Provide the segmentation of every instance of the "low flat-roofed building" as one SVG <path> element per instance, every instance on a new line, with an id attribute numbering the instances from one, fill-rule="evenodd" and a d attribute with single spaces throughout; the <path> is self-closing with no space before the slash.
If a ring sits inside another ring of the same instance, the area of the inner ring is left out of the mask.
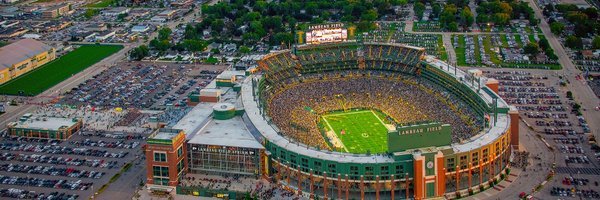
<path id="1" fill-rule="evenodd" d="M 134 9 L 129 12 L 129 15 L 135 18 L 136 17 L 144 17 L 150 14 L 150 11 L 145 9 Z"/>
<path id="2" fill-rule="evenodd" d="M 192 0 L 179 0 L 171 2 L 171 6 L 173 7 L 180 8 L 188 8 L 192 5 L 194 1 Z"/>
<path id="3" fill-rule="evenodd" d="M 36 39 L 36 40 L 41 38 L 41 35 L 37 34 L 23 34 L 25 35 L 21 36 L 22 38 L 27 39 Z"/>
<path id="4" fill-rule="evenodd" d="M 111 31 L 109 30 L 107 31 L 101 32 L 96 35 L 95 38 L 96 41 L 104 41 L 114 36 L 115 36 L 116 32 L 115 31 Z"/>
<path id="5" fill-rule="evenodd" d="M 107 29 L 107 27 L 105 23 L 95 23 L 84 27 L 84 30 L 88 31 L 92 31 L 97 32 L 106 31 Z"/>
<path id="6" fill-rule="evenodd" d="M 130 12 L 131 9 L 130 8 L 122 7 L 115 7 L 117 8 L 108 9 L 110 10 L 101 11 L 101 14 L 105 16 L 117 16 L 122 14 L 126 14 Z"/>
<path id="7" fill-rule="evenodd" d="M 176 15 L 178 11 L 176 10 L 167 10 L 163 11 L 156 15 L 156 16 L 163 17 L 167 19 L 171 19 Z"/>
<path id="8" fill-rule="evenodd" d="M 155 16 L 150 19 L 152 22 L 165 23 L 168 19 L 164 17 L 160 16 Z"/>
<path id="9" fill-rule="evenodd" d="M 56 58 L 55 49 L 43 43 L 33 39 L 24 39 L 0 48 L 0 85 L 14 78 L 26 73 L 55 59 Z"/>
<path id="10" fill-rule="evenodd" d="M 131 30 L 131 32 L 138 33 L 143 32 L 147 32 L 150 28 L 148 26 L 142 25 L 135 25 L 137 26 L 133 26 Z"/>
<path id="11" fill-rule="evenodd" d="M 31 138 L 43 138 L 52 139 L 65 140 L 69 139 L 72 135 L 81 129 L 83 125 L 82 119 L 72 118 L 44 117 L 42 116 L 34 116 L 30 114 L 25 114 L 16 122 L 12 122 L 7 125 L 8 129 L 8 133 L 12 136 L 19 136 Z"/>
<path id="12" fill-rule="evenodd" d="M 13 38 L 18 37 L 28 32 L 30 30 L 23 28 L 14 27 L 10 27 L 8 28 L 0 29 L 0 39 L 9 39 Z"/>

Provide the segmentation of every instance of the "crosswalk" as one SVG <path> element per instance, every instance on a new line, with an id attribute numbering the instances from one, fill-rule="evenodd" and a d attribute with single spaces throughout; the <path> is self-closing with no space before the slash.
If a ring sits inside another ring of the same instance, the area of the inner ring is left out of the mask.
<path id="1" fill-rule="evenodd" d="M 598 168 L 581 168 L 563 167 L 557 167 L 556 170 L 557 173 L 568 174 L 581 174 L 596 175 L 600 175 L 600 169 Z"/>

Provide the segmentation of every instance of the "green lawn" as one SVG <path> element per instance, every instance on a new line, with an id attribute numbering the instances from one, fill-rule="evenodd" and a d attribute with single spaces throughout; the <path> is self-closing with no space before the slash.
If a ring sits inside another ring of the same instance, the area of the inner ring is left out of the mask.
<path id="1" fill-rule="evenodd" d="M 458 35 L 458 42 L 457 40 L 458 46 L 456 47 L 454 47 L 458 66 L 466 66 L 466 57 L 465 55 L 466 47 L 464 35 Z M 453 38 L 454 40 L 454 37 Z"/>
<path id="2" fill-rule="evenodd" d="M 102 1 L 98 1 L 94 3 L 88 4 L 87 7 L 92 8 L 103 8 L 107 7 L 116 1 L 117 0 L 100 0 Z"/>
<path id="3" fill-rule="evenodd" d="M 342 142 L 345 147 L 343 151 L 354 153 L 381 153 L 387 151 L 387 129 L 384 125 L 383 119 L 376 114 L 376 111 L 366 110 L 359 110 L 355 111 L 327 114 L 322 116 L 322 121 L 325 125 L 326 129 L 334 131 L 337 136 Z M 341 130 L 345 130 L 345 134 L 341 136 Z"/>
<path id="4" fill-rule="evenodd" d="M 7 45 L 10 43 L 6 42 L 0 41 L 0 47 L 2 47 Z"/>
<path id="5" fill-rule="evenodd" d="M 531 43 L 532 43 L 536 42 L 535 37 L 535 35 L 533 34 L 529 34 L 528 36 L 530 44 Z"/>
<path id="6" fill-rule="evenodd" d="M 494 51 L 492 51 L 492 44 L 491 37 L 490 35 L 486 35 L 485 34 L 483 43 L 484 47 L 484 50 L 486 54 L 490 56 L 490 61 L 495 64 L 500 64 L 501 62 Z"/>
<path id="7" fill-rule="evenodd" d="M 521 35 L 517 34 L 514 34 L 514 37 L 516 42 L 518 46 L 522 48 L 523 46 L 524 48 L 524 45 L 521 40 Z"/>
<path id="8" fill-rule="evenodd" d="M 509 47 L 508 43 L 508 39 L 506 34 L 502 34 L 501 36 L 500 34 L 500 39 L 502 43 L 502 47 L 504 48 L 508 48 Z"/>
<path id="9" fill-rule="evenodd" d="M 481 63 L 481 54 L 479 44 L 479 40 L 478 42 L 479 38 L 474 36 L 473 37 L 475 46 L 474 51 L 474 56 L 477 62 L 477 65 L 481 65 L 482 61 Z"/>
<path id="10" fill-rule="evenodd" d="M 18 77 L 0 86 L 0 94 L 18 95 L 22 94 L 23 95 L 33 96 L 38 94 L 68 78 L 92 65 L 109 56 L 117 52 L 123 48 L 123 46 L 117 45 L 84 45 L 69 53 L 28 73 Z"/>
<path id="11" fill-rule="evenodd" d="M 447 61 L 448 60 L 448 56 L 444 45 L 443 42 L 443 36 L 439 36 L 438 39 L 438 55 L 440 55 L 439 58 L 441 60 Z"/>

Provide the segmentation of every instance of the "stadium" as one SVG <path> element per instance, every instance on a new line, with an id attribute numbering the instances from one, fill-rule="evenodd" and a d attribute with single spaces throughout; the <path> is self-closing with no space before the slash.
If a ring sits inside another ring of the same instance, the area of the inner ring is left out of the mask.
<path id="1" fill-rule="evenodd" d="M 260 159 L 260 174 L 266 178 L 307 196 L 337 199 L 420 199 L 440 197 L 455 198 L 492 187 L 509 173 L 507 167 L 512 149 L 518 147 L 518 113 L 514 107 L 510 107 L 497 94 L 498 82 L 475 73 L 463 71 L 427 55 L 424 49 L 400 44 L 365 41 L 334 36 L 340 27 L 319 34 L 309 33 L 306 43 L 293 48 L 268 54 L 259 61 L 259 72 L 249 76 L 242 82 L 241 99 L 245 112 L 243 120 L 250 131 L 266 148 Z M 328 33 L 333 39 L 314 39 Z"/>

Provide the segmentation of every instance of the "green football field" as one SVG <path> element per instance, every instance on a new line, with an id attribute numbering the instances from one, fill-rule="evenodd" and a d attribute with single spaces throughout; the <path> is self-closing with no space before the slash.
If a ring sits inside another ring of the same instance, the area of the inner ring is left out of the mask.
<path id="1" fill-rule="evenodd" d="M 105 58 L 117 52 L 124 47 L 120 45 L 84 45 L 60 57 L 55 60 L 50 62 L 12 80 L 0 86 L 0 94 L 33 96 L 38 94 L 59 83 L 64 80 L 96 63 Z"/>
<path id="2" fill-rule="evenodd" d="M 387 129 L 384 125 L 384 119 L 378 116 L 375 111 L 367 110 L 357 110 L 359 111 L 354 111 L 338 113 L 328 114 L 322 116 L 322 121 L 328 130 L 333 130 L 337 136 L 342 142 L 345 147 L 342 151 L 353 153 L 367 153 L 368 151 L 371 153 L 381 153 L 387 151 Z M 341 130 L 345 130 L 345 134 L 341 136 Z"/>

